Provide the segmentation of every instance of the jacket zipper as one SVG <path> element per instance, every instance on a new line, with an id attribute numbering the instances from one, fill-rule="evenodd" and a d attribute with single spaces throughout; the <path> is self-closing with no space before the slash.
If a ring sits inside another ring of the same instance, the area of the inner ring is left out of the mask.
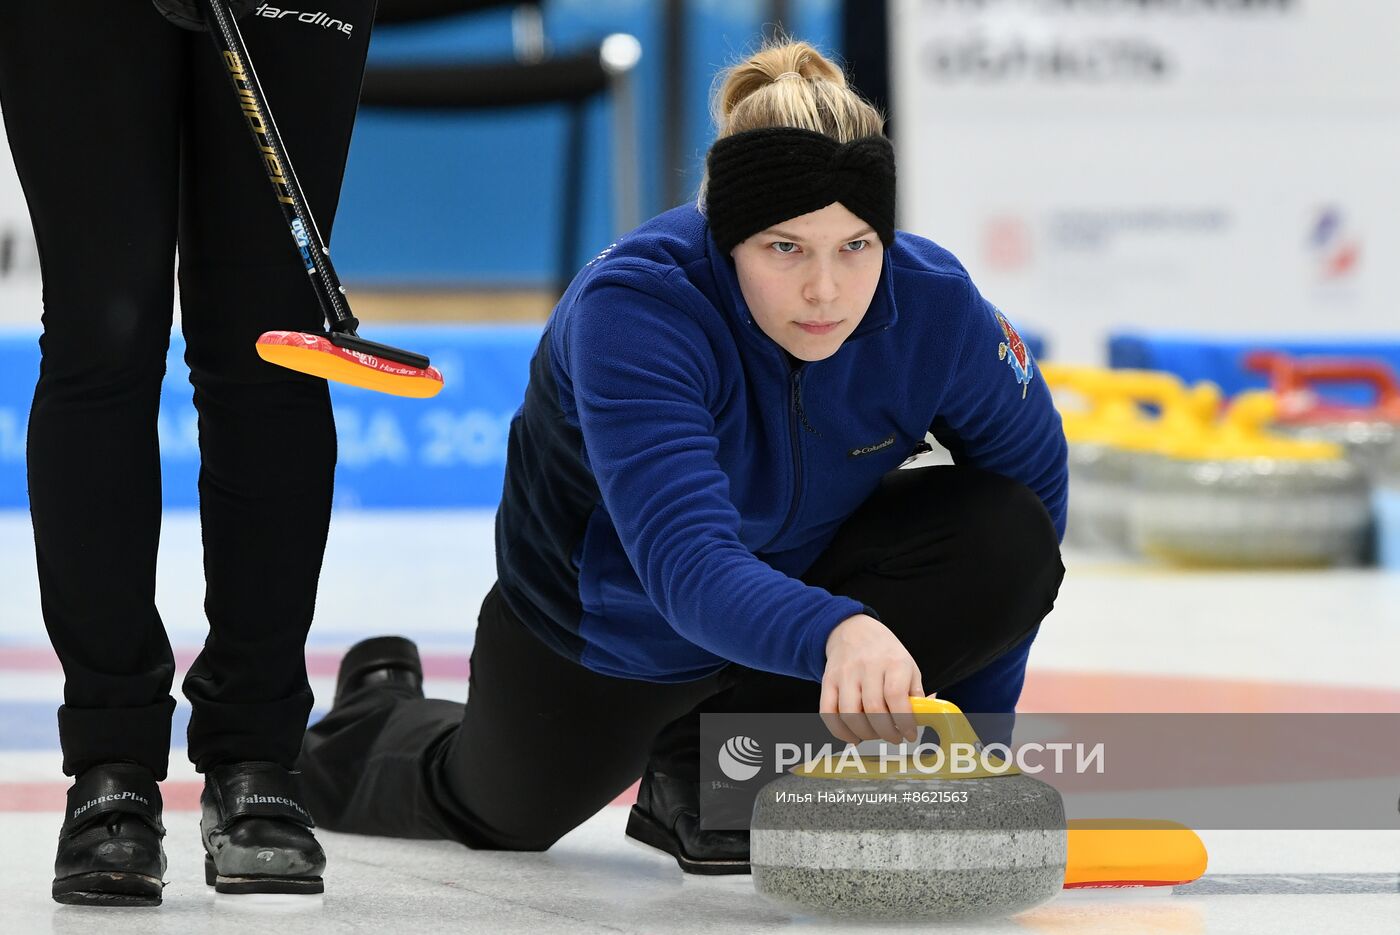
<path id="1" fill-rule="evenodd" d="M 802 466 L 801 462 L 799 413 L 800 403 L 800 382 L 804 369 L 800 367 L 792 372 L 790 383 L 791 393 L 789 420 L 790 438 L 794 469 L 794 492 L 787 516 L 779 530 L 760 551 L 764 551 L 782 538 L 795 518 L 803 489 Z"/>

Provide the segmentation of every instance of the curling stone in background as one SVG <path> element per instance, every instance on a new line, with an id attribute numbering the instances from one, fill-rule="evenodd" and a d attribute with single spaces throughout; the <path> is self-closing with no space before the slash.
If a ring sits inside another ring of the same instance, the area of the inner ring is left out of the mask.
<path id="1" fill-rule="evenodd" d="M 1060 794 L 1051 786 L 1021 773 L 1015 766 L 986 753 L 975 770 L 964 772 L 947 756 L 937 772 L 903 771 L 875 756 L 806 764 L 764 786 L 755 800 L 750 839 L 753 880 L 757 892 L 797 913 L 876 920 L 941 920 L 1002 917 L 1027 910 L 1052 898 L 1066 882 L 1067 823 Z M 981 750 L 977 736 L 957 707 L 938 698 L 911 699 L 919 723 L 935 727 L 945 755 L 958 743 Z"/>
<path id="2" fill-rule="evenodd" d="M 1188 390 L 1176 376 L 1160 372 L 1043 364 L 1042 373 L 1055 396 L 1069 445 L 1069 508 L 1066 542 L 1072 546 L 1117 553 L 1133 552 L 1128 526 L 1129 502 L 1137 461 L 1150 455 L 1164 437 L 1200 434 L 1213 419 L 1221 399 L 1217 386 L 1205 382 Z M 1143 406 L 1154 406 L 1158 414 L 1150 416 Z"/>
<path id="3" fill-rule="evenodd" d="M 1157 457 L 1140 461 L 1130 520 L 1133 538 L 1143 554 L 1183 564 L 1214 566 L 1325 566 L 1357 562 L 1364 549 L 1370 518 L 1369 490 L 1365 477 L 1335 443 L 1289 439 L 1266 432 L 1262 427 L 1276 416 L 1275 396 L 1265 391 L 1251 391 L 1238 395 L 1216 431 L 1195 438 L 1185 436 L 1162 443 Z"/>
<path id="4" fill-rule="evenodd" d="M 1298 358 L 1275 352 L 1257 351 L 1245 356 L 1245 368 L 1267 375 L 1278 402 L 1278 414 L 1271 428 L 1294 437 L 1334 442 L 1341 445 L 1369 478 L 1376 477 L 1400 437 L 1400 385 L 1393 370 L 1382 361 L 1356 358 Z M 1327 400 L 1318 390 L 1328 385 L 1357 385 L 1366 387 L 1375 395 L 1370 405 L 1349 405 Z"/>
<path id="5" fill-rule="evenodd" d="M 1113 457 L 1114 441 L 1142 417 L 1129 398 L 1111 392 L 1110 377 L 1103 369 L 1042 363 L 1041 372 L 1054 397 L 1068 445 L 1069 504 L 1065 540 L 1066 546 L 1099 551 L 1118 551 L 1127 547 L 1126 511 L 1122 506 L 1129 477 L 1121 460 Z"/>
<path id="6" fill-rule="evenodd" d="M 1141 548 L 1133 533 L 1131 512 L 1144 475 L 1144 467 L 1160 459 L 1163 448 L 1176 444 L 1189 443 L 1208 433 L 1220 407 L 1221 393 L 1217 385 L 1206 380 L 1188 388 L 1173 375 L 1148 371 L 1125 371 L 1116 381 L 1116 388 L 1140 406 L 1152 406 L 1156 414 L 1118 432 L 1108 458 L 1114 465 L 1115 474 L 1127 477 L 1120 487 L 1121 497 L 1113 504 L 1120 518 L 1125 553 L 1141 555 Z"/>
<path id="7" fill-rule="evenodd" d="M 1362 358 L 1294 357 L 1279 353 L 1260 351 L 1245 356 L 1245 367 L 1267 374 L 1280 408 L 1272 429 L 1293 437 L 1331 441 L 1339 444 L 1373 484 L 1372 524 L 1368 530 L 1362 560 L 1367 564 L 1378 562 L 1382 535 L 1381 518 L 1391 516 L 1384 490 L 1376 483 L 1400 440 L 1400 389 L 1394 371 L 1381 360 Z M 1328 387 L 1352 386 L 1365 387 L 1371 401 L 1365 404 L 1347 404 L 1325 397 L 1321 392 Z"/>

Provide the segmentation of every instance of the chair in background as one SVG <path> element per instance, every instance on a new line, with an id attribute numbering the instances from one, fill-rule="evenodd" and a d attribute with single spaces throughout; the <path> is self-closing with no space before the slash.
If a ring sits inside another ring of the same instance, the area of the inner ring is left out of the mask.
<path id="1" fill-rule="evenodd" d="M 506 61 L 441 64 L 371 65 L 366 72 L 360 106 L 410 111 L 458 113 L 561 104 L 567 108 L 563 166 L 563 210 L 559 225 L 557 287 L 561 294 L 575 273 L 582 218 L 586 104 L 604 95 L 612 101 L 612 173 L 614 230 L 620 234 L 641 223 L 637 102 L 632 72 L 643 52 L 635 36 L 619 33 L 607 36 L 597 45 L 555 55 L 545 47 L 540 0 L 380 0 L 376 21 L 383 25 L 417 22 L 504 7 L 513 7 L 514 58 Z"/>

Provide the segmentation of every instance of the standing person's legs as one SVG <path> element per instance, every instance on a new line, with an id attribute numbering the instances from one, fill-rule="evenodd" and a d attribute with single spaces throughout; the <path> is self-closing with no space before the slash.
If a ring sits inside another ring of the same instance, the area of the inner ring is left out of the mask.
<path id="1" fill-rule="evenodd" d="M 622 793 L 640 775 L 653 739 L 662 726 L 720 688 L 720 675 L 672 685 L 602 676 L 559 655 L 534 636 L 511 612 L 495 587 L 483 602 L 472 656 L 467 704 L 421 698 L 421 693 L 402 687 L 366 687 L 345 699 L 308 731 L 299 764 L 311 809 L 323 827 L 355 833 L 457 840 L 475 849 L 544 850 Z"/>
<path id="2" fill-rule="evenodd" d="M 74 776 L 98 764 L 129 759 L 163 779 L 168 759 L 174 661 L 155 602 L 155 571 L 162 510 L 156 415 L 171 323 L 177 188 L 180 37 L 150 4 L 74 0 L 63 3 L 0 3 L 0 100 L 11 150 L 29 205 L 41 256 L 44 293 L 42 364 L 30 415 L 27 450 L 29 491 L 44 621 L 65 674 L 64 706 L 58 711 L 64 773 Z"/>
<path id="3" fill-rule="evenodd" d="M 180 290 L 202 457 L 199 485 L 210 635 L 183 683 L 193 707 L 188 754 L 202 772 L 222 763 L 262 759 L 292 768 L 312 702 L 303 658 L 328 531 L 336 450 L 335 430 L 326 382 L 266 363 L 256 355 L 255 341 L 265 330 L 322 331 L 320 310 L 223 65 L 208 35 L 184 32 L 188 61 L 179 245 Z M 329 241 L 357 105 L 374 6 L 373 0 L 327 0 L 324 12 L 353 26 L 351 34 L 286 18 L 247 17 L 240 23 L 263 88 L 322 233 Z"/>
<path id="4" fill-rule="evenodd" d="M 857 600 L 874 609 L 917 661 L 926 691 L 963 706 L 986 742 L 1009 741 L 1013 710 L 1024 678 L 1026 660 L 1039 623 L 1051 609 L 1064 573 L 1052 520 L 1035 494 L 1015 481 L 971 468 L 942 466 L 892 472 L 840 529 L 833 541 L 802 577 L 808 583 Z M 692 860 L 734 861 L 736 849 L 747 850 L 742 837 L 698 831 L 699 723 L 702 713 L 815 713 L 820 705 L 820 683 L 734 666 L 726 673 L 734 685 L 665 727 L 652 748 L 637 808 L 648 809 L 654 796 L 668 804 L 668 814 L 654 816 L 672 830 Z"/>
<path id="5" fill-rule="evenodd" d="M 66 678 L 58 721 L 64 773 L 74 776 L 58 841 L 51 894 L 57 902 L 93 905 L 159 905 L 165 869 L 159 786 L 168 766 L 174 661 L 154 600 L 161 507 L 157 414 L 171 321 L 178 144 L 178 41 L 154 7 L 96 1 L 0 4 L 0 108 L 39 244 L 44 286 L 42 362 L 30 416 L 27 453 L 29 489 L 43 617 Z"/>

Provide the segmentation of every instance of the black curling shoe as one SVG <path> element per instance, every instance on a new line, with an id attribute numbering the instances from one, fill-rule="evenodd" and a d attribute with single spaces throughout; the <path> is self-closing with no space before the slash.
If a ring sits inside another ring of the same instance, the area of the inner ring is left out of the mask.
<path id="1" fill-rule="evenodd" d="M 409 639 L 397 636 L 383 636 L 363 640 L 353 645 L 346 653 L 339 664 L 334 701 L 337 705 L 347 698 L 366 689 L 387 689 L 423 698 L 423 677 L 420 657 L 416 645 Z"/>
<path id="2" fill-rule="evenodd" d="M 699 823 L 698 785 L 649 768 L 641 780 L 636 804 L 632 806 L 626 830 L 627 836 L 673 856 L 683 871 L 694 874 L 711 875 L 750 874 L 750 831 L 701 830 Z"/>
<path id="3" fill-rule="evenodd" d="M 263 893 L 322 894 L 325 854 L 313 835 L 314 821 L 301 802 L 298 775 L 274 763 L 253 761 L 228 764 L 209 770 L 201 798 L 201 834 L 206 852 L 205 881 L 222 894 Z"/>
<path id="4" fill-rule="evenodd" d="M 64 824 L 60 831 L 52 895 L 58 903 L 95 906 L 158 906 L 161 902 L 166 859 L 163 849 L 162 801 L 158 785 L 150 770 L 130 762 L 97 765 L 82 772 L 68 792 Z"/>

